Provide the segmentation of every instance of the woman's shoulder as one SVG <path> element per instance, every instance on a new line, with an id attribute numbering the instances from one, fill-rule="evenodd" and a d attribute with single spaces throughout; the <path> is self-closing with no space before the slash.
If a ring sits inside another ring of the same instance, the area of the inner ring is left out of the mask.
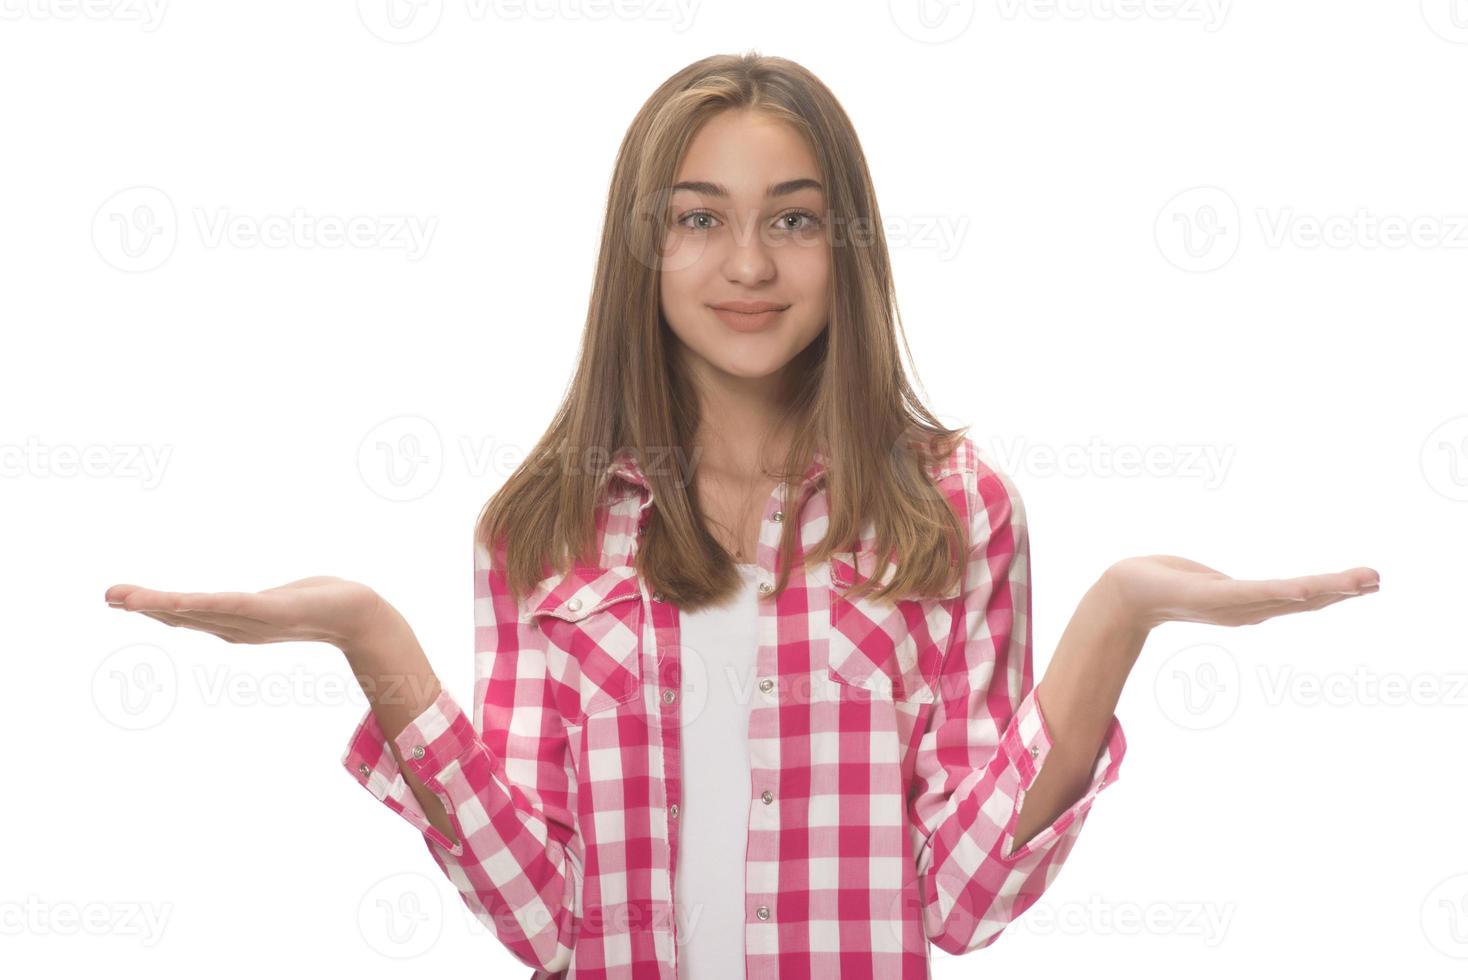
<path id="1" fill-rule="evenodd" d="M 957 484 L 956 491 L 950 495 L 960 496 L 971 526 L 992 528 L 1011 521 L 1022 522 L 1024 517 L 1024 504 L 1018 487 L 1013 478 L 988 449 L 981 446 L 966 433 L 946 455 L 934 460 L 930 468 L 931 474 L 940 487 Z"/>

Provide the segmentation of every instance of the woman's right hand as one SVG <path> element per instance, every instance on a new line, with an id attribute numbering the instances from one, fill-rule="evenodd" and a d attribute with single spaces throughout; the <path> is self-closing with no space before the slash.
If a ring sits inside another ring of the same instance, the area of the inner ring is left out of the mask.
<path id="1" fill-rule="evenodd" d="M 180 593 L 154 590 L 130 584 L 116 584 L 104 593 L 109 606 L 141 613 L 166 624 L 207 632 L 233 643 L 257 644 L 290 641 L 324 641 L 344 651 L 368 634 L 391 607 L 369 586 L 332 576 L 313 576 L 257 592 Z"/>

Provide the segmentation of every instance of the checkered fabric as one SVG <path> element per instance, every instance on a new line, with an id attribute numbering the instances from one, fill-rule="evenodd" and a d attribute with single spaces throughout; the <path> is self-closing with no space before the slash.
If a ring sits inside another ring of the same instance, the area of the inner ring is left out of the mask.
<path id="1" fill-rule="evenodd" d="M 781 484 L 765 503 L 757 558 L 761 585 L 756 673 L 742 682 L 752 702 L 748 732 L 750 785 L 745 852 L 744 921 L 712 923 L 679 905 L 674 891 L 682 769 L 700 762 L 680 756 L 680 712 L 697 710 L 699 686 L 717 682 L 680 643 L 678 607 L 647 588 L 634 567 L 640 535 L 656 501 L 635 457 L 618 456 L 597 519 L 601 562 L 548 577 L 518 604 L 509 595 L 496 553 L 474 543 L 475 678 L 473 723 L 446 689 L 395 740 L 405 764 L 444 802 L 457 844 L 428 823 L 370 709 L 351 737 L 342 765 L 372 794 L 422 832 L 429 852 L 475 915 L 538 979 L 649 978 L 676 980 L 679 939 L 688 928 L 742 928 L 748 978 L 927 978 L 929 944 L 956 955 L 989 945 L 1048 888 L 1069 855 L 1096 795 L 1117 779 L 1126 741 L 1114 715 L 1084 794 L 1016 851 L 1013 833 L 1026 791 L 1044 766 L 1052 742 L 1033 687 L 1029 550 L 1024 507 L 1014 483 L 966 438 L 929 473 L 969 524 L 971 547 L 962 581 L 952 594 L 884 603 L 845 596 L 850 584 L 875 573 L 870 524 L 857 549 L 806 568 L 798 554 L 786 590 L 772 595 L 782 523 L 798 519 L 801 551 L 821 540 L 828 522 L 824 456 L 818 453 L 798 486 Z"/>

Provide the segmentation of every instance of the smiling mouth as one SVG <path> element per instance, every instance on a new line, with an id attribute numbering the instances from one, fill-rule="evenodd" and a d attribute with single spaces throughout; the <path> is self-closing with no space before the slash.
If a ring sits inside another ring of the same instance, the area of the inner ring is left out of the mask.
<path id="1" fill-rule="evenodd" d="M 752 332 L 762 330 L 774 324 L 788 306 L 773 307 L 747 312 L 720 306 L 711 306 L 712 311 L 728 326 L 737 331 L 744 332 Z"/>

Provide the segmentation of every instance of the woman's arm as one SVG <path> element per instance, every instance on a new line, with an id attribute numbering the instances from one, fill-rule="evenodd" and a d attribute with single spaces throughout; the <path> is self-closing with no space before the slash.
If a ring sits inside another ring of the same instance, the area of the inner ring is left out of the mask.
<path id="1" fill-rule="evenodd" d="M 1035 693 L 1052 742 L 1046 763 L 1023 796 L 1014 834 L 1015 848 L 1019 848 L 1078 800 L 1090 785 L 1096 761 L 1117 706 L 1122 688 L 1150 632 L 1122 603 L 1113 572 L 1109 569 L 1086 593 L 1074 613 Z"/>
<path id="2" fill-rule="evenodd" d="M 478 541 L 474 542 L 475 714 L 473 720 L 437 683 L 407 625 L 395 626 L 393 613 L 342 648 L 372 702 L 351 738 L 341 764 L 372 794 L 423 832 L 432 856 L 455 885 L 467 907 L 520 961 L 551 974 L 566 969 L 575 941 L 575 906 L 580 887 L 575 835 L 575 792 L 568 765 L 568 733 L 546 690 L 546 637 L 535 624 L 521 623 L 501 566 L 502 550 L 493 555 Z"/>
<path id="3" fill-rule="evenodd" d="M 1015 831 L 1016 847 L 1021 846 L 1082 796 L 1089 784 L 1096 757 L 1123 687 L 1151 630 L 1165 621 L 1187 621 L 1229 626 L 1251 625 L 1279 615 L 1313 610 L 1379 589 L 1379 576 L 1364 565 L 1344 571 L 1288 579 L 1236 580 L 1203 565 L 1177 556 L 1156 555 L 1130 558 L 1111 566 L 1086 594 L 1069 623 L 1036 693 L 1052 743 L 1048 760 L 1024 795 Z"/>
<path id="4" fill-rule="evenodd" d="M 454 847 L 460 845 L 441 799 L 418 778 L 406 764 L 396 743 L 403 731 L 436 701 L 442 689 L 416 636 L 403 616 L 389 603 L 380 600 L 361 638 L 340 647 L 370 704 L 379 727 L 392 751 L 398 770 L 418 801 L 429 824 L 440 831 Z"/>

